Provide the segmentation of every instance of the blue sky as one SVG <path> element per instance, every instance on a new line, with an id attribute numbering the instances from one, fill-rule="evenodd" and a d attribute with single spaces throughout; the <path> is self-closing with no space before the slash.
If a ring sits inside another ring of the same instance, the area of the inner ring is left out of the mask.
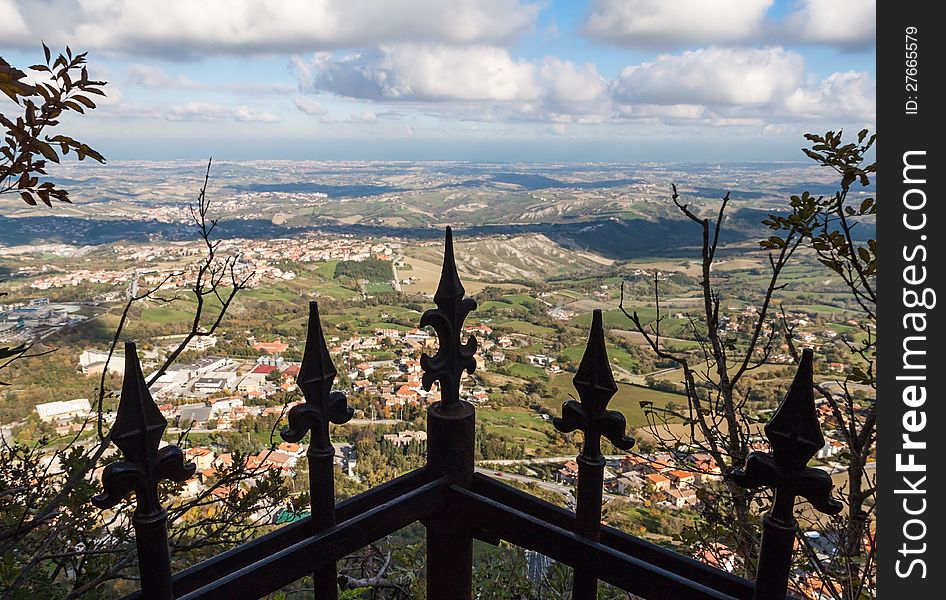
<path id="1" fill-rule="evenodd" d="M 0 0 L 0 55 L 21 68 L 40 61 L 42 39 L 54 49 L 66 45 L 90 52 L 91 76 L 109 81 L 108 98 L 89 116 L 64 122 L 68 131 L 113 159 L 178 158 L 278 159 L 540 161 L 703 161 L 799 159 L 804 132 L 873 127 L 875 116 L 875 2 L 868 0 L 265 0 L 161 0 Z M 2 113 L 16 108 L 0 101 Z"/>

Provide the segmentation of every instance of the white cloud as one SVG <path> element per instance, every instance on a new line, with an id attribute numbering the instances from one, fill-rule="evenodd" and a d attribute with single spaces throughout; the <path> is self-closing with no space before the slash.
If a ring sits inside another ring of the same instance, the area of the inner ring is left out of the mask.
<path id="1" fill-rule="evenodd" d="M 326 109 L 319 103 L 313 99 L 302 96 L 296 96 L 293 100 L 295 106 L 302 112 L 309 115 L 316 115 L 321 116 L 327 113 Z"/>
<path id="2" fill-rule="evenodd" d="M 166 114 L 166 119 L 173 121 L 230 121 L 271 123 L 280 121 L 281 117 L 272 113 L 258 111 L 246 105 L 232 107 L 206 102 L 189 102 L 181 105 L 175 105 L 169 108 Z"/>
<path id="3" fill-rule="evenodd" d="M 371 111 L 365 111 L 358 115 L 353 115 L 346 120 L 346 122 L 351 123 L 375 123 L 379 120 L 377 114 Z"/>
<path id="4" fill-rule="evenodd" d="M 804 72 L 804 59 L 799 55 L 780 48 L 758 49 L 731 49 L 710 47 L 677 55 L 659 55 L 655 61 L 625 68 L 614 83 L 615 98 L 626 104 L 716 104 L 738 106 L 766 105 L 781 97 L 787 96 L 800 85 Z"/>
<path id="5" fill-rule="evenodd" d="M 875 119 L 875 82 L 869 74 L 862 72 L 836 72 L 819 81 L 811 81 L 805 72 L 804 59 L 799 55 L 780 48 L 758 49 L 730 49 L 709 48 L 675 55 L 661 55 L 655 61 L 626 68 L 611 85 L 619 116 L 628 119 L 658 119 L 668 122 L 699 122 L 716 125 L 761 125 L 774 122 L 826 121 L 868 123 Z"/>
<path id="6" fill-rule="evenodd" d="M 22 0 L 15 6 L 22 16 L 21 28 L 28 32 L 18 43 L 41 38 L 55 45 L 69 43 L 84 49 L 109 50 L 138 55 L 190 57 L 209 54 L 240 54 L 307 51 L 369 46 L 377 43 L 419 40 L 455 44 L 480 43 L 503 43 L 532 27 L 539 10 L 538 4 L 520 0 L 389 0 L 381 2 L 373 0 L 216 0 L 163 0 L 159 2 L 135 0 Z M 16 10 L 3 12 L 17 15 Z"/>
<path id="7" fill-rule="evenodd" d="M 867 73 L 850 71 L 834 73 L 825 78 L 815 88 L 800 88 L 787 98 L 785 106 L 792 114 L 805 118 L 849 119 L 869 122 L 873 122 L 876 116 L 876 83 Z"/>
<path id="8" fill-rule="evenodd" d="M 233 113 L 232 109 L 221 105 L 205 102 L 189 102 L 184 104 L 171 106 L 167 111 L 166 118 L 172 121 L 221 121 L 231 117 Z"/>
<path id="9" fill-rule="evenodd" d="M 142 64 L 131 64 L 128 68 L 128 76 L 131 82 L 138 85 L 149 88 L 160 88 L 197 89 L 207 87 L 203 84 L 193 80 L 184 75 L 172 76 L 168 74 L 161 68 Z"/>
<path id="10" fill-rule="evenodd" d="M 0 0 L 0 15 L 3 15 L 0 19 L 0 35 L 5 39 L 15 40 L 25 36 L 23 34 L 26 29 L 26 24 L 18 8 L 13 0 Z"/>
<path id="11" fill-rule="evenodd" d="M 798 9 L 786 18 L 786 32 L 791 39 L 820 44 L 856 47 L 865 47 L 873 44 L 876 36 L 876 0 L 802 0 Z"/>
<path id="12" fill-rule="evenodd" d="M 675 0 L 671 2 L 664 0 L 596 0 L 585 19 L 584 30 L 590 36 L 633 47 L 665 48 L 682 47 L 704 44 L 732 44 L 755 38 L 761 33 L 766 12 L 775 0 Z"/>
<path id="13" fill-rule="evenodd" d="M 275 82 L 239 82 L 211 83 L 193 80 L 185 75 L 171 75 L 159 67 L 140 64 L 130 64 L 127 71 L 128 78 L 131 83 L 144 87 L 154 89 L 195 90 L 209 90 L 239 94 L 284 94 L 292 91 L 296 88 L 290 84 Z"/>
<path id="14" fill-rule="evenodd" d="M 513 58 L 505 49 L 482 46 L 463 48 L 449 46 L 408 44 L 382 46 L 373 50 L 338 56 L 319 52 L 308 63 L 296 58 L 296 68 L 302 91 L 327 92 L 346 97 L 372 101 L 420 105 L 436 112 L 450 113 L 457 117 L 495 121 L 504 120 L 567 120 L 590 118 L 609 109 L 608 83 L 591 63 L 581 65 L 551 56 L 537 62 Z"/>
<path id="15" fill-rule="evenodd" d="M 594 64 L 588 63 L 581 65 L 554 57 L 546 57 L 539 68 L 537 73 L 539 81 L 543 88 L 544 94 L 557 104 L 568 105 L 599 102 L 607 92 L 607 82 L 598 72 Z"/>
<path id="16" fill-rule="evenodd" d="M 873 121 L 873 81 L 866 73 L 836 73 L 819 82 L 810 80 L 802 55 L 782 48 L 707 48 L 675 54 L 661 54 L 652 61 L 627 67 L 611 82 L 603 78 L 593 64 L 578 64 L 555 57 L 532 61 L 513 58 L 506 50 L 488 47 L 461 48 L 427 45 L 392 45 L 340 56 L 321 52 L 307 62 L 295 59 L 302 92 L 328 93 L 389 106 L 406 105 L 420 112 L 449 119 L 488 122 L 541 122 L 563 126 L 567 123 L 621 123 L 631 121 L 753 126 L 803 119 L 855 119 L 859 122 Z"/>
<path id="17" fill-rule="evenodd" d="M 703 105 L 685 104 L 672 104 L 668 105 L 652 104 L 638 104 L 625 106 L 621 116 L 632 119 L 651 119 L 690 120 L 698 120 L 704 118 L 707 113 L 707 107 Z"/>
<path id="18" fill-rule="evenodd" d="M 233 116 L 235 120 L 243 122 L 260 122 L 269 123 L 278 122 L 282 120 L 280 116 L 269 112 L 259 111 L 243 104 L 234 111 Z"/>
<path id="19" fill-rule="evenodd" d="M 401 101 L 485 100 L 502 101 L 532 99 L 539 95 L 539 89 L 535 82 L 533 65 L 525 61 L 514 60 L 504 49 L 480 46 L 466 48 L 409 44 L 399 45 L 385 45 L 373 50 L 349 54 L 337 58 L 328 53 L 317 53 L 309 65 L 297 61 L 304 88 L 327 91 L 343 96 L 363 99 Z"/>
<path id="20" fill-rule="evenodd" d="M 567 133 L 566 125 L 563 123 L 554 123 L 546 129 L 546 132 L 552 135 L 561 136 Z"/>

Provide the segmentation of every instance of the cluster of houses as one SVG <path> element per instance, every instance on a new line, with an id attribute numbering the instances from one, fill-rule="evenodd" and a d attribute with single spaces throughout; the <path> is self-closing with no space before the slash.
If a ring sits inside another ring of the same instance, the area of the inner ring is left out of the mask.
<path id="1" fill-rule="evenodd" d="M 350 236 L 333 236 L 328 244 L 325 236 L 317 233 L 307 233 L 288 239 L 251 240 L 239 238 L 224 240 L 217 252 L 231 254 L 238 258 L 234 268 L 252 276 L 246 285 L 253 287 L 265 282 L 296 279 L 297 274 L 278 266 L 288 261 L 307 263 L 334 260 L 362 261 L 370 257 L 393 261 L 404 243 L 394 240 L 360 240 Z M 86 284 L 128 285 L 150 287 L 160 284 L 166 290 L 186 287 L 192 283 L 199 265 L 198 259 L 202 254 L 202 246 L 194 242 L 136 246 L 117 244 L 113 248 L 118 258 L 135 262 L 137 267 L 122 269 L 77 269 L 64 273 L 44 274 L 32 280 L 29 287 L 41 290 L 70 287 Z M 193 264 L 184 269 L 156 265 L 148 267 L 147 263 L 165 263 L 181 259 L 193 259 Z"/>
<path id="2" fill-rule="evenodd" d="M 233 491 L 225 486 L 216 485 L 223 473 L 233 469 L 235 457 L 230 452 L 220 453 L 211 448 L 203 446 L 188 447 L 184 452 L 185 460 L 196 465 L 195 475 L 185 483 L 181 495 L 186 498 L 196 496 L 210 487 L 214 487 L 212 494 L 224 498 Z M 283 477 L 293 477 L 306 453 L 307 446 L 303 444 L 284 442 L 271 449 L 265 449 L 243 458 L 243 464 L 248 475 L 247 481 L 269 472 L 274 472 Z M 334 462 L 348 475 L 353 476 L 356 464 L 356 454 L 353 446 L 346 443 L 334 443 L 335 451 Z"/>
<path id="3" fill-rule="evenodd" d="M 79 269 L 65 273 L 53 274 L 35 278 L 30 284 L 31 289 L 46 290 L 54 288 L 72 287 L 87 283 L 96 284 L 123 284 L 129 281 L 134 271 L 132 269 L 116 270 L 96 269 L 92 270 L 86 269 Z"/>
<path id="4" fill-rule="evenodd" d="M 800 346 L 809 346 L 817 349 L 822 345 L 837 342 L 839 338 L 838 332 L 826 326 L 816 326 L 811 320 L 809 313 L 802 311 L 789 311 L 785 316 L 788 325 L 793 328 L 793 341 Z M 758 314 L 756 307 L 747 306 L 741 309 L 731 309 L 728 314 L 720 316 L 720 331 L 727 334 L 750 333 L 757 324 Z M 768 362 L 780 364 L 794 364 L 795 360 L 789 351 L 788 345 L 782 342 L 767 358 Z M 843 373 L 845 369 L 844 363 L 832 362 L 825 365 L 830 372 Z M 847 319 L 842 325 L 857 327 L 859 322 L 854 319 Z M 765 324 L 762 331 L 766 336 L 771 333 L 771 325 Z M 685 313 L 674 313 L 673 318 L 686 318 Z M 763 349 L 759 348 L 757 352 L 761 353 Z"/>
<path id="5" fill-rule="evenodd" d="M 527 355 L 527 359 L 530 365 L 537 366 L 545 369 L 550 374 L 555 374 L 560 373 L 564 370 L 559 366 L 554 358 L 543 354 L 537 354 L 535 355 Z"/>
<path id="6" fill-rule="evenodd" d="M 307 233 L 289 238 L 258 240 L 244 240 L 240 239 L 228 240 L 227 243 L 240 252 L 242 259 L 261 266 L 266 266 L 285 261 L 303 262 L 304 263 L 336 260 L 343 261 L 360 261 L 370 258 L 390 259 L 403 247 L 403 243 L 393 240 L 375 240 L 357 239 L 353 236 L 341 235 L 329 237 L 316 233 Z"/>
<path id="7" fill-rule="evenodd" d="M 629 496 L 636 499 L 649 499 L 673 508 L 695 507 L 699 502 L 696 491 L 706 478 L 720 475 L 720 471 L 708 453 L 695 453 L 682 458 L 675 458 L 668 453 L 657 453 L 646 456 L 628 455 L 616 460 L 609 460 L 604 473 L 605 488 L 611 493 Z M 578 480 L 578 463 L 570 459 L 556 473 L 556 479 L 560 482 L 570 484 Z"/>
<path id="8" fill-rule="evenodd" d="M 287 392 L 295 390 L 300 364 L 281 358 L 290 345 L 279 338 L 267 341 L 250 338 L 247 343 L 259 353 L 256 361 L 211 355 L 186 363 L 174 363 L 149 388 L 168 421 L 188 424 L 199 429 L 211 423 L 213 428 L 228 429 L 246 417 L 280 413 L 282 406 L 265 406 L 266 399 L 281 391 Z M 425 330 L 381 328 L 372 335 L 357 336 L 343 340 L 336 337 L 329 340 L 332 358 L 352 383 L 351 391 L 376 397 L 391 414 L 403 407 L 428 405 L 441 399 L 437 385 L 428 391 L 423 389 L 420 357 L 422 352 L 436 352 L 437 338 Z M 110 374 L 123 375 L 125 357 L 117 352 L 109 358 L 107 352 L 88 348 L 79 355 L 79 371 L 88 375 L 97 375 L 107 368 Z M 477 354 L 478 368 L 485 368 L 483 355 L 496 361 L 506 359 L 497 348 L 513 345 L 506 336 L 494 336 L 492 329 L 484 325 L 466 326 L 466 333 L 476 335 L 484 352 Z M 461 391 L 468 402 L 481 403 L 489 400 L 489 391 L 483 386 L 468 386 Z M 380 360 L 372 358 L 381 352 L 397 356 Z M 154 351 L 142 355 L 142 360 L 154 362 Z"/>
<path id="9" fill-rule="evenodd" d="M 426 405 L 440 400 L 440 392 L 436 386 L 427 391 L 423 389 L 420 357 L 423 352 L 435 352 L 438 343 L 436 338 L 424 330 L 415 328 L 406 330 L 384 328 L 378 330 L 374 336 L 359 336 L 334 344 L 329 351 L 350 366 L 347 374 L 352 383 L 352 391 L 378 397 L 387 409 L 395 410 L 400 407 Z M 494 360 L 505 360 L 505 356 L 496 357 L 497 352 L 492 350 L 500 344 L 504 337 L 494 341 L 492 328 L 482 325 L 470 325 L 465 328 L 466 334 L 476 334 L 482 352 L 476 353 L 477 369 L 485 369 L 485 355 Z M 482 403 L 489 399 L 489 391 L 483 386 L 472 386 L 461 390 L 465 400 L 475 403 Z M 395 359 L 372 360 L 370 356 L 380 350 L 394 350 L 398 355 Z"/>

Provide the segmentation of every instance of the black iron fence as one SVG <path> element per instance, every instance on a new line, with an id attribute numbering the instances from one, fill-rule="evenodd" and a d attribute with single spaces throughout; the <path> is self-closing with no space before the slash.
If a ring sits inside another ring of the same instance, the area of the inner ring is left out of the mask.
<path id="1" fill-rule="evenodd" d="M 460 339 L 464 321 L 477 303 L 466 296 L 455 265 L 451 229 L 447 228 L 443 269 L 433 309 L 424 312 L 419 325 L 433 327 L 440 341 L 437 353 L 421 357 L 425 390 L 438 381 L 442 400 L 429 406 L 427 465 L 336 505 L 334 495 L 333 454 L 328 423 L 343 424 L 353 416 L 343 393 L 331 389 L 337 373 L 325 343 L 316 302 L 310 303 L 307 343 L 297 381 L 306 401 L 291 408 L 282 438 L 293 443 L 310 435 L 307 454 L 311 500 L 311 515 L 180 572 L 171 573 L 167 542 L 167 514 L 158 502 L 157 487 L 161 480 L 183 481 L 194 474 L 194 465 L 185 465 L 181 451 L 173 446 L 158 447 L 167 423 L 150 396 L 132 343 L 127 344 L 125 378 L 112 437 L 126 460 L 107 466 L 102 477 L 104 492 L 92 500 L 97 507 L 112 507 L 134 489 L 136 496 L 135 527 L 141 590 L 128 597 L 162 600 L 173 598 L 258 598 L 312 574 L 317 600 L 337 599 L 337 560 L 418 520 L 426 527 L 427 598 L 439 600 L 471 599 L 474 538 L 495 544 L 502 540 L 540 553 L 574 568 L 573 599 L 594 599 L 599 579 L 644 598 L 778 600 L 786 597 L 798 524 L 793 515 L 795 498 L 802 495 L 818 510 L 835 515 L 842 507 L 831 499 L 831 477 L 806 464 L 824 444 L 815 409 L 812 382 L 812 352 L 806 349 L 789 393 L 765 429 L 773 452 L 752 454 L 734 480 L 746 487 L 771 487 L 776 499 L 764 522 L 756 582 L 750 581 L 601 524 L 604 461 L 599 444 L 602 436 L 621 449 L 630 450 L 635 440 L 626 434 L 624 415 L 606 408 L 617 389 L 608 361 L 601 312 L 595 311 L 587 346 L 574 380 L 579 399 L 566 402 L 553 426 L 564 432 L 580 430 L 585 434 L 578 465 L 576 512 L 565 510 L 486 476 L 474 473 L 475 408 L 460 398 L 461 373 L 475 371 L 476 338 Z"/>

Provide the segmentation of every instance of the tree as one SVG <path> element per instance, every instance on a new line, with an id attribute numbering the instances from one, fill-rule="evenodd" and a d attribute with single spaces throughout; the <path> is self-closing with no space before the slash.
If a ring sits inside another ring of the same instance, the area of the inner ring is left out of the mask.
<path id="1" fill-rule="evenodd" d="M 772 215 L 764 222 L 775 234 L 762 244 L 782 243 L 781 231 L 797 231 L 815 252 L 820 262 L 839 276 L 860 310 L 858 326 L 862 333 L 860 340 L 841 338 L 855 362 L 837 392 L 824 385 L 816 385 L 816 389 L 824 398 L 846 449 L 844 456 L 848 463 L 846 485 L 840 489 L 847 509 L 847 516 L 835 518 L 831 524 L 838 541 L 836 555 L 823 562 L 813 548 L 809 550 L 819 576 L 836 579 L 840 584 L 828 588 L 833 597 L 846 600 L 858 598 L 875 579 L 876 567 L 874 561 L 876 546 L 873 533 L 869 527 L 876 498 L 876 481 L 866 468 L 876 448 L 876 300 L 877 242 L 875 238 L 857 238 L 856 227 L 867 219 L 876 218 L 877 204 L 872 196 L 852 203 L 848 200 L 853 185 L 868 186 L 877 167 L 875 162 L 868 164 L 866 159 L 877 138 L 865 129 L 858 133 L 856 142 L 842 143 L 842 132 L 828 132 L 823 135 L 807 134 L 811 147 L 804 149 L 806 155 L 823 167 L 833 170 L 840 176 L 839 189 L 832 195 L 815 197 L 807 191 L 791 198 L 789 215 Z M 786 342 L 796 359 L 798 355 L 789 324 L 785 321 Z M 872 394 L 858 393 L 866 387 Z"/>
<path id="2" fill-rule="evenodd" d="M 858 220 L 875 215 L 877 205 L 869 197 L 853 208 L 847 204 L 848 191 L 856 181 L 866 186 L 877 165 L 864 165 L 864 157 L 876 138 L 861 131 L 856 144 L 841 144 L 841 133 L 805 136 L 814 146 L 803 151 L 811 158 L 841 175 L 840 191 L 830 198 L 816 198 L 807 193 L 792 197 L 787 215 L 771 215 L 763 223 L 776 233 L 759 243 L 768 256 L 767 285 L 753 295 L 758 307 L 747 333 L 727 333 L 721 325 L 722 292 L 713 269 L 729 199 L 727 193 L 712 216 L 703 216 L 700 210 L 682 202 L 674 185 L 671 200 L 684 217 L 697 224 L 702 234 L 701 267 L 702 309 L 696 314 L 687 314 L 689 332 L 699 345 L 697 351 L 670 351 L 661 342 L 660 288 L 656 275 L 653 284 L 656 319 L 650 323 L 625 308 L 623 288 L 620 307 L 659 358 L 670 360 L 682 368 L 687 405 L 682 409 L 645 407 L 658 445 L 672 452 L 684 443 L 709 454 L 724 476 L 722 482 L 702 494 L 704 524 L 687 532 L 693 547 L 714 548 L 717 541 L 733 544 L 747 574 L 753 573 L 756 558 L 759 511 L 765 505 L 758 493 L 740 489 L 726 476 L 743 463 L 759 424 L 747 405 L 754 396 L 751 372 L 765 364 L 782 340 L 794 353 L 793 328 L 785 313 L 774 308 L 776 293 L 786 286 L 780 280 L 783 269 L 793 261 L 800 248 L 812 247 L 821 263 L 840 275 L 865 315 L 865 341 L 848 344 L 858 363 L 838 394 L 819 386 L 847 443 L 850 458 L 849 483 L 844 492 L 850 512 L 831 521 L 840 541 L 838 555 L 825 561 L 818 559 L 807 538 L 800 540 L 806 550 L 801 557 L 803 569 L 813 567 L 829 593 L 840 600 L 858 598 L 873 579 L 873 550 L 865 551 L 863 543 L 868 506 L 873 506 L 874 483 L 865 484 L 865 468 L 875 440 L 875 407 L 859 410 L 849 383 L 874 386 L 876 241 L 856 243 L 852 231 Z M 685 440 L 670 425 L 682 422 L 688 432 Z"/>
<path id="3" fill-rule="evenodd" d="M 94 511 L 88 501 L 99 489 L 97 471 L 120 456 L 106 454 L 111 442 L 104 411 L 116 394 L 105 367 L 98 383 L 96 409 L 72 437 L 54 439 L 39 426 L 31 442 L 0 445 L 0 557 L 0 594 L 4 597 L 73 598 L 106 596 L 106 586 L 122 591 L 134 577 L 136 554 L 130 528 L 132 504 L 127 500 L 107 511 Z M 68 193 L 49 182 L 39 183 L 39 176 L 45 175 L 46 161 L 59 162 L 56 145 L 64 155 L 73 150 L 80 160 L 89 157 L 104 163 L 104 158 L 86 145 L 62 135 L 45 135 L 65 110 L 80 112 L 95 106 L 86 94 L 100 94 L 104 83 L 90 80 L 84 66 L 85 54 L 73 55 L 69 49 L 53 61 L 45 45 L 46 64 L 30 67 L 36 72 L 49 74 L 51 81 L 30 86 L 21 81 L 26 75 L 0 58 L 0 90 L 25 110 L 15 121 L 0 115 L 7 132 L 0 150 L 0 193 L 17 192 L 24 201 L 35 206 L 37 199 L 50 207 L 53 200 L 69 202 Z M 168 507 L 170 529 L 169 540 L 174 560 L 187 565 L 222 547 L 242 542 L 270 523 L 265 516 L 280 504 L 293 504 L 284 480 L 275 473 L 248 466 L 245 456 L 235 451 L 231 466 L 221 466 L 206 485 L 195 494 L 183 497 L 181 484 L 161 487 L 162 503 Z M 191 330 L 158 370 L 164 372 L 194 337 L 211 334 L 222 321 L 234 297 L 250 278 L 239 273 L 236 256 L 219 257 L 213 234 L 217 222 L 209 216 L 210 200 L 206 193 L 209 168 L 191 215 L 205 251 L 189 288 L 197 303 Z M 110 361 L 135 304 L 146 300 L 167 303 L 177 300 L 161 294 L 162 282 L 152 289 L 133 291 L 121 311 L 109 353 Z M 1 367 L 25 370 L 29 346 L 0 352 Z M 220 304 L 211 314 L 205 314 L 204 298 L 213 296 Z M 275 446 L 275 422 L 270 433 L 270 447 Z M 186 443 L 186 431 L 177 444 Z"/>
<path id="4" fill-rule="evenodd" d="M 0 56 L 0 90 L 23 110 L 22 114 L 13 120 L 0 113 L 0 123 L 5 127 L 4 142 L 0 150 L 0 194 L 17 192 L 27 204 L 36 205 L 38 200 L 51 207 L 53 200 L 69 202 L 69 192 L 48 181 L 40 182 L 40 176 L 46 175 L 46 162 L 60 163 L 60 151 L 63 156 L 73 151 L 80 161 L 89 158 L 104 164 L 105 159 L 101 154 L 82 142 L 61 134 L 50 136 L 46 132 L 58 126 L 60 117 L 69 110 L 82 114 L 97 107 L 88 95 L 104 96 L 105 82 L 90 79 L 85 65 L 87 53 L 73 54 L 69 47 L 54 60 L 48 47 L 43 43 L 45 64 L 32 65 L 30 69 L 41 76 L 46 74 L 46 80 L 30 85 L 22 81 L 27 74 L 12 66 Z"/>
<path id="5" fill-rule="evenodd" d="M 659 280 L 655 272 L 653 285 L 656 313 L 655 320 L 647 325 L 635 310 L 632 314 L 625 308 L 623 287 L 619 306 L 658 357 L 679 365 L 683 372 L 687 406 L 685 411 L 658 410 L 650 406 L 646 408 L 651 419 L 652 432 L 667 450 L 674 451 L 683 442 L 669 426 L 672 421 L 682 421 L 689 429 L 688 443 L 709 454 L 724 476 L 725 492 L 715 505 L 708 506 L 709 522 L 717 526 L 711 536 L 725 536 L 729 532 L 747 571 L 754 571 L 757 548 L 753 503 L 758 492 L 742 489 L 727 477 L 732 471 L 742 465 L 748 455 L 753 429 L 750 417 L 743 409 L 748 398 L 748 387 L 741 385 L 744 377 L 764 364 L 772 352 L 777 335 L 777 320 L 770 313 L 773 294 L 780 288 L 779 277 L 801 244 L 802 236 L 789 229 L 780 245 L 769 252 L 770 273 L 748 336 L 743 340 L 725 332 L 720 321 L 721 293 L 712 272 L 720 242 L 720 236 L 730 197 L 726 194 L 712 217 L 699 215 L 697 209 L 681 202 L 674 184 L 671 200 L 683 216 L 698 225 L 702 235 L 701 270 L 702 306 L 698 315 L 687 314 L 689 332 L 698 343 L 699 351 L 691 352 L 669 350 L 661 342 L 660 324 L 666 318 L 660 311 Z"/>

